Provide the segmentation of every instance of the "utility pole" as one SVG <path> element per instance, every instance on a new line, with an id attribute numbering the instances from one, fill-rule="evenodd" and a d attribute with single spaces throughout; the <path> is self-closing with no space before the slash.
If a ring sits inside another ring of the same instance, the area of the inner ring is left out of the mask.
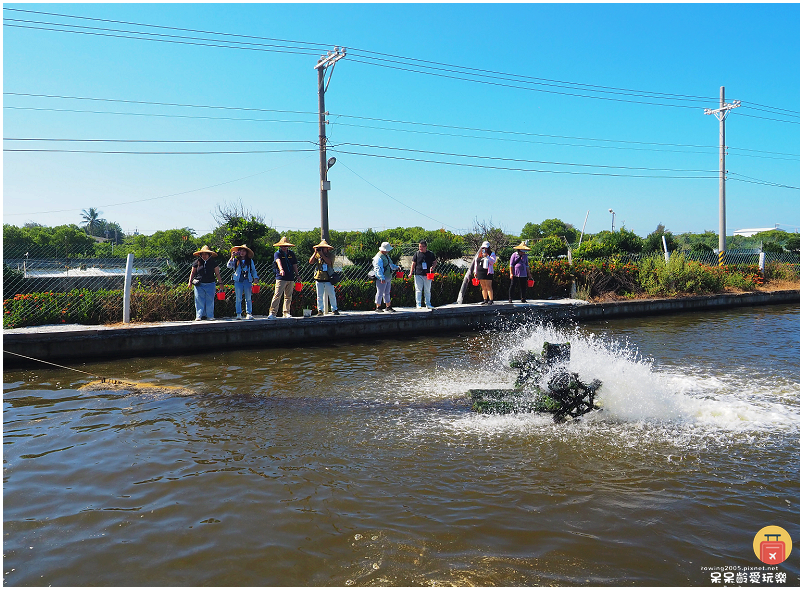
<path id="1" fill-rule="evenodd" d="M 326 56 L 322 56 L 316 65 L 318 83 L 319 129 L 320 171 L 320 195 L 321 217 L 321 238 L 327 241 L 329 237 L 328 206 L 328 191 L 331 185 L 327 179 L 328 168 L 333 165 L 335 159 L 329 164 L 326 155 L 326 118 L 328 114 L 325 109 L 325 92 L 330 81 L 335 63 L 346 55 L 346 48 L 335 47 L 333 52 L 329 51 Z M 326 85 L 324 79 L 328 66 L 332 69 Z"/>
<path id="2" fill-rule="evenodd" d="M 726 150 L 725 141 L 725 120 L 729 111 L 740 106 L 741 102 L 737 100 L 730 104 L 726 104 L 724 94 L 725 89 L 723 85 L 720 89 L 720 108 L 714 110 L 708 109 L 704 109 L 704 114 L 713 114 L 719 121 L 720 126 L 719 129 L 719 189 L 719 252 L 718 256 L 719 266 L 723 266 L 725 262 L 726 234 L 726 218 L 725 185 L 726 176 L 725 161 Z"/>

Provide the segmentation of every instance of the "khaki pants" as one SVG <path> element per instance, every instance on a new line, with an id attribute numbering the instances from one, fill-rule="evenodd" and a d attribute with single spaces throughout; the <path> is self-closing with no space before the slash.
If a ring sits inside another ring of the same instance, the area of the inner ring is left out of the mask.
<path id="1" fill-rule="evenodd" d="M 281 297 L 284 298 L 283 312 L 285 317 L 290 315 L 291 305 L 295 281 L 276 280 L 275 287 L 274 296 L 271 303 L 270 310 L 270 315 L 277 315 Z"/>

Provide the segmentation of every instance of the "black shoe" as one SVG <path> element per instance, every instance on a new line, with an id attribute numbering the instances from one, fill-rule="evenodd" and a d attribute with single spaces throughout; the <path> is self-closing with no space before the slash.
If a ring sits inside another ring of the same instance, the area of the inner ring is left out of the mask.
<path id="1" fill-rule="evenodd" d="M 513 302 L 512 298 L 511 300 L 510 298 L 508 301 L 509 304 L 512 304 Z"/>
<path id="2" fill-rule="evenodd" d="M 396 311 L 393 307 L 389 306 L 387 307 L 386 307 L 385 311 L 390 312 L 396 312 Z"/>
<path id="3" fill-rule="evenodd" d="M 522 298 L 521 303 L 526 303 L 526 301 L 527 300 L 523 299 Z"/>
<path id="4" fill-rule="evenodd" d="M 488 304 L 488 300 L 484 299 L 481 304 L 484 305 Z"/>
<path id="5" fill-rule="evenodd" d="M 332 314 L 337 316 L 340 315 L 340 314 L 338 310 L 337 308 L 337 310 L 333 310 Z"/>
<path id="6" fill-rule="evenodd" d="M 490 305 L 494 304 L 494 301 L 492 300 L 490 300 L 486 303 L 489 305 Z"/>

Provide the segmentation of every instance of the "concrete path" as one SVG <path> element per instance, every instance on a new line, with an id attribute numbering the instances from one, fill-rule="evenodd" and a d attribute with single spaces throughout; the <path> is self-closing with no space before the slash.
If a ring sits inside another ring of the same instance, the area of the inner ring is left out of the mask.
<path id="1" fill-rule="evenodd" d="M 218 319 L 213 321 L 185 321 L 104 325 L 50 325 L 3 330 L 4 365 L 11 366 L 23 364 L 24 360 L 6 351 L 44 360 L 91 359 L 181 354 L 198 351 L 227 350 L 231 348 L 313 346 L 336 340 L 444 333 L 450 331 L 469 331 L 483 329 L 499 329 L 526 321 L 589 321 L 624 317 L 716 309 L 729 307 L 800 302 L 800 290 L 717 295 L 677 299 L 636 300 L 608 303 L 589 303 L 572 299 L 528 301 L 524 304 L 496 303 L 490 306 L 480 304 L 444 305 L 433 310 L 397 307 L 397 312 L 343 311 L 337 316 L 267 319 L 262 315 L 253 320 Z"/>

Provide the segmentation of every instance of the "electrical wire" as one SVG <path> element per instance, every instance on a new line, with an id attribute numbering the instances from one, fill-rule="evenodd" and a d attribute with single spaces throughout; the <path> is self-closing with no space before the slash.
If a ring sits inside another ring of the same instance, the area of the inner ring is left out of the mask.
<path id="1" fill-rule="evenodd" d="M 792 186 L 754 178 L 746 176 L 733 172 L 729 172 L 727 173 L 731 180 L 736 180 L 740 182 L 745 182 L 749 183 L 782 188 L 786 188 L 796 190 L 800 190 L 800 187 Z"/>
<path id="2" fill-rule="evenodd" d="M 375 62 L 371 55 L 364 55 L 359 59 L 351 56 L 350 61 L 381 67 L 385 67 L 474 82 L 572 96 L 663 106 L 695 108 L 690 106 L 650 102 L 556 91 L 517 85 L 522 84 L 573 89 L 589 92 L 642 97 L 654 97 L 665 100 L 699 101 L 707 98 L 625 89 L 613 89 L 613 87 L 556 81 L 478 69 L 470 67 L 445 65 L 438 62 L 408 58 L 382 58 L 382 62 Z M 206 46 L 287 53 L 299 53 L 309 55 L 316 52 L 306 47 L 300 48 L 295 45 L 262 44 L 251 41 L 224 41 L 235 45 L 224 45 L 220 40 L 140 31 L 133 31 L 59 23 L 6 18 L 6 26 L 71 33 Z M 42 25 L 79 28 L 87 30 L 53 29 Z M 375 52 L 350 49 L 353 56 L 353 51 L 379 55 Z M 514 81 L 518 84 L 506 84 L 490 80 Z M 58 15 L 65 18 L 85 18 L 66 15 Z M 224 33 L 207 33 L 208 34 L 230 36 Z M 144 24 L 134 24 L 134 26 L 151 26 Z M 313 45 L 303 41 L 302 45 Z M 169 27 L 157 27 L 165 30 Z M 11 23 L 28 23 L 23 25 Z"/>
<path id="3" fill-rule="evenodd" d="M 550 170 L 526 168 L 519 168 L 474 164 L 459 162 L 451 162 L 436 160 L 395 156 L 380 154 L 374 154 L 344 150 L 337 148 L 331 148 L 329 151 L 342 154 L 406 161 L 421 162 L 454 166 L 487 169 L 528 172 L 577 175 L 620 177 L 641 178 L 691 179 L 705 179 L 718 178 L 718 175 L 710 176 L 692 176 L 646 175 L 624 174 L 561 170 Z"/>
<path id="4" fill-rule="evenodd" d="M 5 137 L 3 141 L 32 141 L 55 142 L 98 142 L 121 143 L 306 143 L 316 145 L 316 143 L 309 140 L 154 140 L 132 139 L 86 139 L 64 138 L 9 138 Z"/>
<path id="5" fill-rule="evenodd" d="M 454 157 L 526 163 L 545 164 L 563 166 L 588 167 L 597 168 L 654 171 L 685 172 L 713 173 L 713 170 L 684 169 L 656 168 L 621 166 L 617 166 L 598 164 L 585 164 L 566 162 L 533 160 L 501 157 L 493 156 L 486 156 L 414 149 L 347 142 L 330 145 L 336 148 L 343 146 L 352 146 L 365 148 L 389 150 L 445 156 Z"/>
<path id="6" fill-rule="evenodd" d="M 218 187 L 248 179 L 280 169 L 290 164 L 283 164 L 283 165 L 243 177 L 222 182 L 217 184 L 175 193 L 142 199 L 102 205 L 97 206 L 96 209 L 113 207 L 123 205 L 134 204 L 189 194 Z M 68 209 L 43 211 L 24 213 L 3 213 L 3 216 L 13 216 L 32 215 L 78 211 L 78 208 Z"/>
<path id="7" fill-rule="evenodd" d="M 529 132 L 488 129 L 484 128 L 441 124 L 353 115 L 342 113 L 329 113 L 330 117 L 344 118 L 400 124 L 506 135 L 566 139 L 635 145 L 699 148 L 717 151 L 718 146 L 707 145 L 652 142 L 544 134 Z M 10 92 L 3 92 L 4 95 L 91 101 L 114 102 L 145 105 L 264 112 L 272 112 L 292 114 L 304 114 L 318 116 L 317 112 L 214 105 L 206 105 L 102 98 Z M 434 132 L 352 124 L 337 121 L 335 125 L 400 132 L 494 140 L 499 139 L 471 135 L 439 133 Z M 64 112 L 82 112 L 100 114 L 110 114 L 193 118 L 192 116 L 143 113 L 128 113 L 105 111 L 94 111 L 65 108 Z M 575 147 L 599 147 L 606 148 L 614 146 L 591 146 L 587 145 L 505 139 L 502 140 L 526 143 L 543 143 L 547 145 L 563 145 Z M 245 121 L 318 123 L 318 121 L 301 121 L 241 118 L 219 118 L 223 120 L 241 120 Z M 760 153 L 799 157 L 800 155 L 780 152 L 775 152 L 728 146 L 728 149 Z M 675 153 L 708 153 L 679 150 L 660 150 L 651 149 L 647 151 L 671 151 Z M 4 108 L 23 110 L 37 110 L 37 107 L 21 107 L 5 106 Z M 42 109 L 62 111 L 58 109 Z"/>
<path id="8" fill-rule="evenodd" d="M 363 181 L 377 190 L 387 197 L 393 200 L 414 212 L 440 224 L 444 227 L 450 227 L 450 228 L 461 232 L 464 228 L 456 228 L 434 218 L 410 206 L 389 194 L 384 191 L 371 182 L 367 180 L 362 176 L 340 161 L 339 162 L 341 165 Z"/>
<path id="9" fill-rule="evenodd" d="M 232 154 L 254 154 L 277 153 L 315 152 L 318 151 L 314 149 L 300 150 L 241 150 L 219 151 L 153 151 L 99 150 L 79 150 L 57 149 L 14 149 L 4 148 L 2 152 L 33 152 L 56 153 L 80 153 L 103 154 L 151 155 L 209 155 Z"/>

